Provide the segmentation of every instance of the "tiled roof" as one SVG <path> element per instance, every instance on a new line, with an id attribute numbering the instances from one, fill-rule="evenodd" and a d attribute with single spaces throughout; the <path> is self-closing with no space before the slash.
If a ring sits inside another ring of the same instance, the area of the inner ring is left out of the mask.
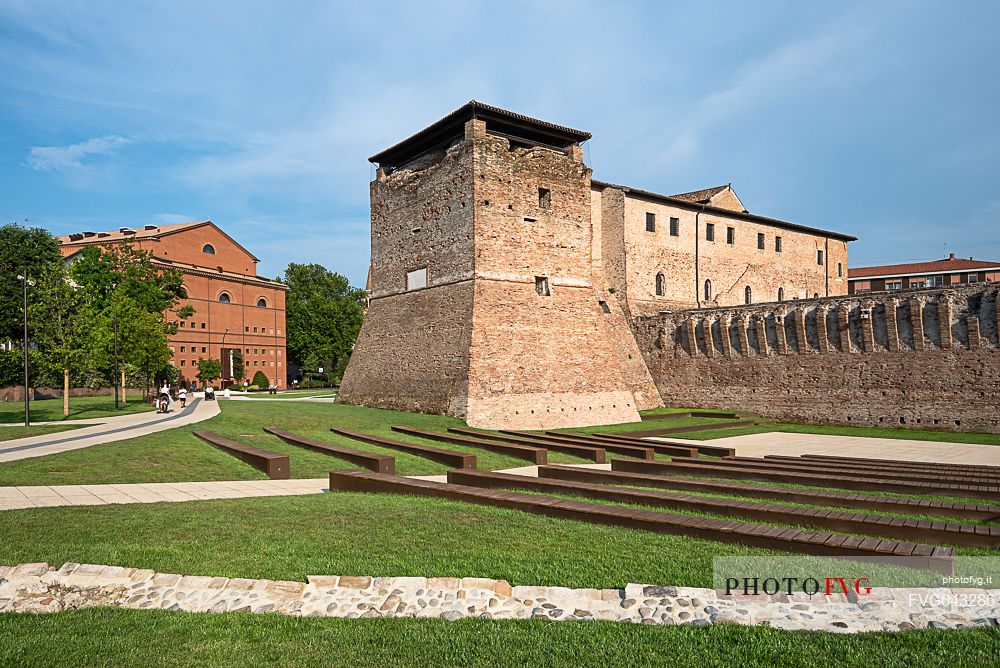
<path id="1" fill-rule="evenodd" d="M 849 268 L 848 275 L 850 279 L 865 278 L 939 272 L 980 270 L 985 269 L 1000 269 L 1000 262 L 992 262 L 970 259 L 952 258 L 933 261 L 875 266 Z"/>
<path id="2" fill-rule="evenodd" d="M 745 212 L 741 212 L 685 200 L 644 190 L 592 179 L 591 184 L 594 189 L 601 190 L 608 188 L 614 188 L 635 196 L 648 199 L 666 204 L 672 204 L 690 210 L 700 210 L 717 215 L 733 217 L 739 219 L 761 223 L 795 231 L 822 236 L 845 241 L 856 241 L 857 237 L 837 232 L 815 228 Z"/>
<path id="3" fill-rule="evenodd" d="M 672 198 L 697 203 L 708 203 L 713 197 L 729 188 L 729 184 L 723 185 L 680 194 L 671 195 Z"/>
<path id="4" fill-rule="evenodd" d="M 109 231 L 77 233 L 56 237 L 60 244 L 67 245 L 102 243 L 115 241 L 154 238 L 181 230 L 206 224 L 211 224 L 210 221 L 202 221 L 158 226 L 152 225 L 136 228 L 121 228 L 117 230 Z"/>

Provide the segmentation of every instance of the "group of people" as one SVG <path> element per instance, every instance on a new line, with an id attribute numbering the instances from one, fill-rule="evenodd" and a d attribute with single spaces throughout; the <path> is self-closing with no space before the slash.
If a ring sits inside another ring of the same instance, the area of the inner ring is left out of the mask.
<path id="1" fill-rule="evenodd" d="M 179 401 L 182 410 L 186 407 L 186 403 L 188 390 L 183 384 L 176 390 L 176 393 L 172 392 L 170 387 L 165 381 L 157 395 L 156 402 L 157 410 L 164 413 L 169 412 L 175 400 Z M 213 386 L 205 386 L 205 399 L 210 401 L 215 399 Z"/>

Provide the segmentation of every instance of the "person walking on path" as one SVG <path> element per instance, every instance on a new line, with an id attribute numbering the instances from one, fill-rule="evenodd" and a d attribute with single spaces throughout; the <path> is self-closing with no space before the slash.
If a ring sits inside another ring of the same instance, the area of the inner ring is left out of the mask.
<path id="1" fill-rule="evenodd" d="M 178 397 L 180 402 L 180 406 L 182 410 L 186 407 L 186 400 L 187 392 L 186 388 L 182 385 L 179 390 Z"/>

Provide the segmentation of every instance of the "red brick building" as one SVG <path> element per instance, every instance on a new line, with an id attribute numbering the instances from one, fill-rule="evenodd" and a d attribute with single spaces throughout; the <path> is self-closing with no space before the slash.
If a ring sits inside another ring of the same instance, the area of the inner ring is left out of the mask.
<path id="1" fill-rule="evenodd" d="M 849 268 L 848 273 L 850 295 L 874 292 L 943 287 L 954 285 L 1000 281 L 1000 262 L 994 262 L 956 258 L 953 253 L 948 258 L 936 261 L 865 267 Z"/>
<path id="2" fill-rule="evenodd" d="M 259 259 L 210 221 L 159 226 L 150 225 L 107 232 L 84 232 L 58 237 L 64 257 L 70 257 L 87 246 L 127 242 L 152 254 L 154 265 L 183 271 L 187 296 L 178 306 L 191 305 L 195 312 L 192 317 L 180 322 L 177 334 L 171 337 L 172 364 L 179 368 L 184 386 L 195 382 L 198 358 L 215 358 L 223 361 L 223 382 L 231 380 L 230 350 L 241 349 L 244 355 L 245 374 L 250 380 L 257 371 L 262 371 L 272 383 L 284 388 L 286 374 L 285 285 L 256 275 L 256 267 Z"/>

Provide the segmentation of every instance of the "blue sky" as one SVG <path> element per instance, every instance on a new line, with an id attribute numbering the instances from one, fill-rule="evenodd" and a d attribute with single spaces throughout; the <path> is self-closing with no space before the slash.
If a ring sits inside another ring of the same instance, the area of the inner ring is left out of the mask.
<path id="1" fill-rule="evenodd" d="M 1000 38 L 1000 2 L 841 2 L 679 3 L 523 2 L 135 2 L 0 0 L 0 206 L 4 222 L 27 220 L 57 233 L 211 218 L 261 257 L 260 274 L 278 276 L 288 262 L 319 262 L 363 285 L 368 259 L 368 183 L 373 175 L 367 158 L 473 98 L 594 133 L 587 153 L 596 178 L 671 194 L 731 181 L 750 211 L 861 236 L 851 247 L 851 265 L 937 258 L 946 252 L 1000 261 Z"/>

